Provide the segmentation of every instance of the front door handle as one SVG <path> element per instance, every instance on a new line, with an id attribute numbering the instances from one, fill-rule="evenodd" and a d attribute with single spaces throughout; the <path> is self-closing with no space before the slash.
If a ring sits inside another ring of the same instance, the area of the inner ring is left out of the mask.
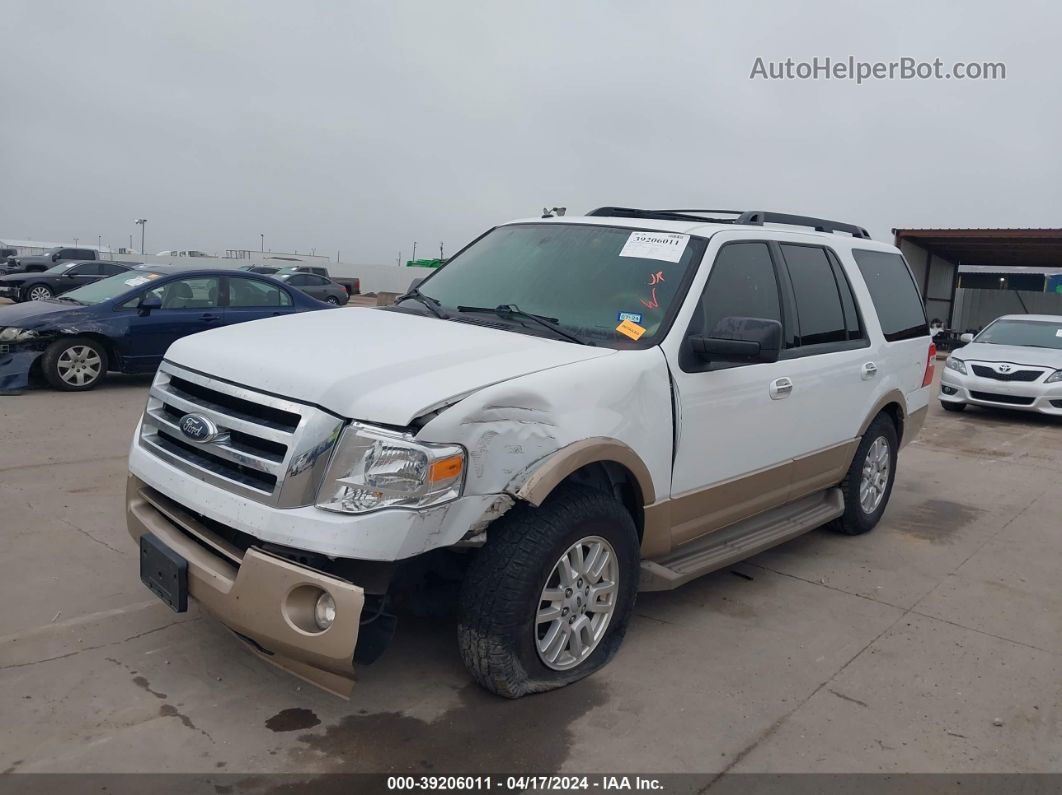
<path id="1" fill-rule="evenodd" d="M 874 362 L 867 362 L 862 366 L 861 373 L 862 380 L 868 380 L 876 376 L 878 369 Z"/>
<path id="2" fill-rule="evenodd" d="M 769 393 L 772 400 L 779 400 L 788 397 L 793 389 L 793 383 L 791 379 L 787 377 L 784 377 L 773 380 L 769 387 Z"/>
<path id="3" fill-rule="evenodd" d="M 220 319 L 221 315 L 212 313 L 204 313 L 201 315 L 201 319 L 206 322 L 212 322 Z"/>

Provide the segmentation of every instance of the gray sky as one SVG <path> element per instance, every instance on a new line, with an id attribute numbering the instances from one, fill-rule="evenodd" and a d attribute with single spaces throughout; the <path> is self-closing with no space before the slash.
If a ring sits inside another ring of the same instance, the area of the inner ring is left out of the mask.
<path id="1" fill-rule="evenodd" d="M 136 216 L 148 217 L 147 250 L 257 248 L 264 232 L 267 248 L 337 254 L 348 262 L 394 262 L 398 252 L 435 255 L 442 240 L 450 253 L 493 224 L 562 204 L 575 214 L 603 204 L 670 207 L 735 207 L 819 214 L 866 225 L 881 240 L 893 226 L 1062 226 L 1060 5 L 1056 3 L 646 2 L 202 2 L 55 2 L 0 0 L 5 33 L 0 73 L 0 237 L 127 244 Z M 1004 61 L 1005 81 L 750 81 L 755 57 L 776 60 L 850 56 L 860 60 Z"/>

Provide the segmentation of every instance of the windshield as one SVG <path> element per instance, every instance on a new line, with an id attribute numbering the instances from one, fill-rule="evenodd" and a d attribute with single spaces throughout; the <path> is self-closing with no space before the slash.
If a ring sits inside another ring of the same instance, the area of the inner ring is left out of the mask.
<path id="1" fill-rule="evenodd" d="M 61 273 L 73 267 L 79 263 L 73 262 L 64 262 L 48 268 L 45 272 L 48 273 Z"/>
<path id="2" fill-rule="evenodd" d="M 492 309 L 501 305 L 514 305 L 524 312 L 548 318 L 557 325 L 597 344 L 628 348 L 659 341 L 685 293 L 687 279 L 703 253 L 707 241 L 682 234 L 643 231 L 597 225 L 557 224 L 523 224 L 500 227 L 486 234 L 429 277 L 420 287 L 422 293 L 440 302 L 451 315 L 460 307 Z M 512 316 L 504 322 L 517 329 L 526 323 L 528 331 L 541 332 L 536 326 Z"/>
<path id="3" fill-rule="evenodd" d="M 1027 346 L 1062 350 L 1062 317 L 1059 322 L 1033 321 L 1010 319 L 995 321 L 976 337 L 975 342 L 1002 345 Z"/>
<path id="4" fill-rule="evenodd" d="M 152 280 L 159 278 L 164 274 L 148 271 L 130 271 L 123 274 L 113 276 L 71 291 L 64 294 L 60 299 L 69 299 L 85 305 L 94 305 L 122 295 Z"/>

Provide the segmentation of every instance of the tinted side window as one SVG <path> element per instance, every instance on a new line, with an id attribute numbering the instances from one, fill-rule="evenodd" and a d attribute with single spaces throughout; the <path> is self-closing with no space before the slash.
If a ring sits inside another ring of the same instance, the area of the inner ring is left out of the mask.
<path id="1" fill-rule="evenodd" d="M 893 341 L 929 335 L 928 326 L 925 310 L 911 274 L 903 258 L 897 253 L 854 249 L 853 254 L 871 296 L 886 341 Z"/>
<path id="2" fill-rule="evenodd" d="M 111 263 L 105 263 L 100 266 L 102 274 L 109 275 L 116 275 L 125 272 L 127 269 L 121 266 Z"/>
<path id="3" fill-rule="evenodd" d="M 778 283 L 768 248 L 765 243 L 732 243 L 722 247 L 712 267 L 700 305 L 702 321 L 700 333 L 710 336 L 712 331 L 721 320 L 728 317 L 746 317 L 771 319 L 781 322 L 781 316 Z"/>
<path id="4" fill-rule="evenodd" d="M 91 263 L 82 263 L 69 268 L 65 273 L 65 275 L 77 275 L 82 276 L 99 274 L 99 266 Z"/>
<path id="5" fill-rule="evenodd" d="M 255 279 L 229 277 L 229 307 L 267 307 L 290 306 L 292 302 L 290 296 L 278 286 Z"/>
<path id="6" fill-rule="evenodd" d="M 288 283 L 295 286 L 305 286 L 309 285 L 310 281 L 309 277 L 303 274 L 296 274 L 291 276 L 287 280 Z"/>
<path id="7" fill-rule="evenodd" d="M 835 275 L 842 302 L 848 338 L 850 340 L 861 339 L 865 337 L 856 303 L 848 280 L 843 268 L 835 259 L 831 257 Z"/>
<path id="8" fill-rule="evenodd" d="M 782 244 L 781 248 L 792 284 L 797 313 L 797 346 L 802 346 L 847 341 L 845 318 L 837 283 L 825 249 L 819 247 Z"/>
<path id="9" fill-rule="evenodd" d="M 76 256 L 76 250 L 72 249 L 62 249 L 57 252 L 59 259 L 79 259 L 80 257 Z"/>
<path id="10" fill-rule="evenodd" d="M 214 308 L 218 307 L 219 277 L 203 277 L 183 279 L 170 282 L 150 290 L 150 294 L 156 295 L 161 299 L 162 309 L 183 309 Z"/>

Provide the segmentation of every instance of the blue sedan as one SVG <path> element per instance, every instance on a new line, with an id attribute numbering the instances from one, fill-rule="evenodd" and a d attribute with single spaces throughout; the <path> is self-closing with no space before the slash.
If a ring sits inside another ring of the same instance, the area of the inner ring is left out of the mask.
<path id="1" fill-rule="evenodd" d="M 156 369 L 170 344 L 181 337 L 212 328 L 268 317 L 332 308 L 268 276 L 233 270 L 181 268 L 177 266 L 143 266 L 80 288 L 53 299 L 0 307 L 0 394 L 19 394 L 28 384 L 31 372 L 38 372 L 55 389 L 80 392 L 97 386 L 107 372 L 148 373 Z"/>

